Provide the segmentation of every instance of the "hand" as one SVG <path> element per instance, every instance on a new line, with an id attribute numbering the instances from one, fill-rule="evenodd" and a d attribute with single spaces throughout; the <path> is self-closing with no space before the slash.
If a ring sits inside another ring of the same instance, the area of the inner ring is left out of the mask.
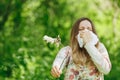
<path id="1" fill-rule="evenodd" d="M 90 43 L 94 45 L 97 44 L 98 40 L 97 36 L 92 32 L 87 30 L 86 31 L 80 32 L 80 34 L 83 39 L 84 46 L 86 43 Z"/>
<path id="2" fill-rule="evenodd" d="M 51 69 L 51 72 L 52 76 L 56 78 L 59 77 L 60 77 L 61 72 L 62 73 L 58 68 L 59 67 L 55 66 Z"/>
<path id="3" fill-rule="evenodd" d="M 92 42 L 92 36 L 89 31 L 84 31 L 86 32 L 83 32 L 82 36 L 84 44 L 85 46 L 85 44 L 90 42 L 91 40 Z"/>

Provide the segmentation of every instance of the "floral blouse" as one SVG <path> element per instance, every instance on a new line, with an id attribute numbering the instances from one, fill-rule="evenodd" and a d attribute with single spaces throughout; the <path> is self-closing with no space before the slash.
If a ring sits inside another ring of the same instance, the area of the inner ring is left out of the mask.
<path id="1" fill-rule="evenodd" d="M 108 74 L 110 72 L 111 68 L 111 63 L 109 59 L 109 56 L 106 49 L 102 43 L 100 43 L 98 49 L 94 46 L 89 45 L 91 44 L 87 44 L 86 43 L 85 48 L 88 52 L 91 58 L 92 62 L 88 62 L 87 64 L 83 65 L 75 65 L 72 59 L 71 53 L 72 55 L 72 51 L 70 47 L 70 46 L 63 47 L 59 52 L 56 57 L 53 63 L 53 66 L 57 66 L 60 70 L 64 70 L 63 69 L 67 64 L 67 69 L 66 71 L 64 80 L 104 80 L 104 74 Z"/>

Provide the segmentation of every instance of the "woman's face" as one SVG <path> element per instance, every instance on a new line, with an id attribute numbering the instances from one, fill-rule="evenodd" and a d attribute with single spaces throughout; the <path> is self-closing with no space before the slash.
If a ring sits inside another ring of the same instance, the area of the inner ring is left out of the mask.
<path id="1" fill-rule="evenodd" d="M 92 27 L 91 23 L 87 20 L 84 20 L 80 22 L 79 27 L 79 31 L 83 31 L 88 30 L 92 31 Z"/>

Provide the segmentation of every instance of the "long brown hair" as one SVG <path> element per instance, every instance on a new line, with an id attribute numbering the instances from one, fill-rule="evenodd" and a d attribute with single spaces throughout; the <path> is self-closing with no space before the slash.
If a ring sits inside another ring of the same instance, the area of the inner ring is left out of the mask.
<path id="1" fill-rule="evenodd" d="M 89 18 L 83 18 L 85 17 L 78 19 L 73 25 L 71 32 L 71 37 L 70 38 L 71 42 L 70 40 L 70 45 L 72 49 L 72 57 L 75 64 L 82 64 L 80 65 L 87 63 L 85 62 L 90 61 L 90 57 L 85 49 L 86 48 L 80 48 L 78 42 L 76 38 L 77 33 L 78 35 L 79 30 L 79 26 L 80 22 L 84 21 L 85 20 L 89 21 L 91 23 L 92 27 L 93 34 L 94 32 L 97 36 L 95 28 L 92 22 Z"/>

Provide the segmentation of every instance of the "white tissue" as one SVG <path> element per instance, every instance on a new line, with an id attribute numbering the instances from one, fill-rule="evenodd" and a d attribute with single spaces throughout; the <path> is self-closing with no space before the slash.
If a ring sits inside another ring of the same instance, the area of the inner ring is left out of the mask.
<path id="1" fill-rule="evenodd" d="M 80 32 L 77 36 L 77 39 L 80 47 L 82 48 L 83 46 L 83 40 L 84 39 L 80 38 Z"/>
<path id="2" fill-rule="evenodd" d="M 94 45 L 96 45 L 99 40 L 97 36 L 92 32 L 90 31 L 91 36 L 92 34 L 92 39 L 90 43 Z"/>
<path id="3" fill-rule="evenodd" d="M 97 36 L 91 31 L 90 30 L 90 34 L 92 38 L 92 40 L 88 43 L 91 43 L 93 45 L 97 44 L 98 40 L 99 41 Z M 83 39 L 80 37 L 80 32 L 77 36 L 77 39 L 80 47 L 81 49 L 84 45 Z"/>

